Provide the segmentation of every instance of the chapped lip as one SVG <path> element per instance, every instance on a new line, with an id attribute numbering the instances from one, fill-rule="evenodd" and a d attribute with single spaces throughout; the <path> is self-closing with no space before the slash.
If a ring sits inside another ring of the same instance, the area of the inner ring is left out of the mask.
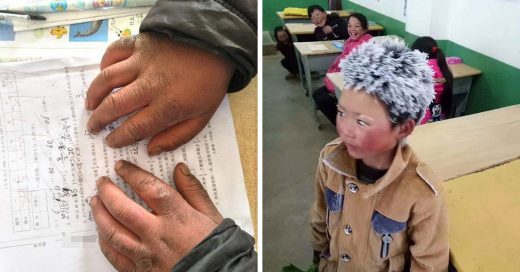
<path id="1" fill-rule="evenodd" d="M 347 143 L 344 144 L 346 145 L 348 149 L 356 149 L 356 145 L 355 147 L 354 145 Z"/>

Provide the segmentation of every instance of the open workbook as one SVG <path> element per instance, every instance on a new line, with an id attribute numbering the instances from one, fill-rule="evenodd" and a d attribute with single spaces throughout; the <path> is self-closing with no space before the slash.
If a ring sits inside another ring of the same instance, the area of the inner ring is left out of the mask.
<path id="1" fill-rule="evenodd" d="M 252 234 L 252 224 L 230 109 L 226 98 L 205 129 L 189 143 L 175 151 L 149 157 L 146 151 L 147 140 L 119 149 L 113 149 L 104 144 L 104 138 L 119 122 L 112 123 L 98 135 L 89 134 L 85 127 L 90 113 L 84 109 L 84 99 L 90 82 L 99 72 L 98 59 L 69 58 L 5 65 L 0 65 L 0 271 L 114 271 L 99 250 L 96 228 L 89 204 L 90 198 L 96 194 L 95 180 L 100 176 L 107 175 L 123 190 L 137 202 L 143 203 L 113 171 L 114 162 L 124 158 L 153 173 L 165 181 L 172 182 L 172 171 L 176 163 L 185 162 L 204 185 L 213 201 L 224 216 L 234 219 L 243 229 Z"/>

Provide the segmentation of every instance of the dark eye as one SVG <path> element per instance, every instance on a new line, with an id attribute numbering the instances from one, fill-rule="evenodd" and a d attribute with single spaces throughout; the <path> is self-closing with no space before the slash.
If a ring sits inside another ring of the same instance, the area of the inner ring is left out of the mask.
<path id="1" fill-rule="evenodd" d="M 345 113 L 343 111 L 337 110 L 337 114 L 341 117 L 345 117 Z"/>
<path id="2" fill-rule="evenodd" d="M 368 123 L 360 119 L 356 119 L 358 120 L 356 121 L 358 125 L 363 126 L 367 126 L 368 124 Z"/>

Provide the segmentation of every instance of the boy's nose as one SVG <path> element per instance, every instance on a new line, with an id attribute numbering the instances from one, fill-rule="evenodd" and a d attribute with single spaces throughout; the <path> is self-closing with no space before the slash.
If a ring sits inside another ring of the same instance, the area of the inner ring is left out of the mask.
<path id="1" fill-rule="evenodd" d="M 349 139 L 353 139 L 355 137 L 355 133 L 354 122 L 350 121 L 347 121 L 345 127 L 345 136 Z"/>
<path id="2" fill-rule="evenodd" d="M 349 129 L 347 129 L 345 135 L 347 138 L 348 139 L 353 139 L 355 138 L 355 134 L 353 130 Z"/>

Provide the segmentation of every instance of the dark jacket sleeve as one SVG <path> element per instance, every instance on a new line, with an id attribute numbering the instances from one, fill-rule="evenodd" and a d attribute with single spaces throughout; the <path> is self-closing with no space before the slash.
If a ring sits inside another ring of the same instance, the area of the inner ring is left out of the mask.
<path id="1" fill-rule="evenodd" d="M 141 32 L 153 31 L 166 34 L 175 40 L 191 44 L 210 51 L 225 58 L 234 64 L 236 69 L 227 91 L 231 92 L 239 90 L 246 86 L 257 71 L 257 0 L 201 0 L 197 1 L 185 0 L 158 0 L 149 12 L 143 21 L 140 28 Z"/>
<path id="2" fill-rule="evenodd" d="M 254 240 L 250 235 L 243 231 L 230 219 L 224 219 L 222 223 L 204 240 L 198 245 L 178 263 L 174 267 L 170 272 L 201 271 L 219 271 L 223 272 L 234 271 L 257 271 L 257 255 L 254 249 Z"/>
<path id="3" fill-rule="evenodd" d="M 330 38 L 335 40 L 340 39 L 346 39 L 349 37 L 348 32 L 348 28 L 347 21 L 344 19 L 338 16 L 331 16 L 332 37 Z"/>
<path id="4" fill-rule="evenodd" d="M 317 41 L 322 41 L 327 40 L 327 35 L 323 32 L 322 27 L 316 27 L 314 31 L 314 36 Z"/>

